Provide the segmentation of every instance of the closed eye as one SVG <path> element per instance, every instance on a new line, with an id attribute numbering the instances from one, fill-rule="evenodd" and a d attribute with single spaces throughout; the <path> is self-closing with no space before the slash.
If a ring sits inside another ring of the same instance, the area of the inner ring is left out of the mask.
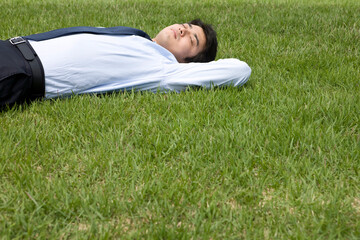
<path id="1" fill-rule="evenodd" d="M 196 40 L 197 43 L 196 46 L 199 46 L 199 40 L 197 34 L 194 34 L 194 36 Z M 192 25 L 189 23 L 187 23 L 189 28 L 192 29 Z M 193 42 L 193 40 L 190 36 L 191 44 L 191 45 L 195 44 Z M 184 24 L 181 25 L 186 29 L 186 25 Z"/>
<path id="2" fill-rule="evenodd" d="M 197 34 L 195 32 L 194 37 L 196 40 L 196 46 L 199 46 L 199 39 Z M 192 24 L 188 23 L 189 28 L 192 29 L 193 28 Z"/>

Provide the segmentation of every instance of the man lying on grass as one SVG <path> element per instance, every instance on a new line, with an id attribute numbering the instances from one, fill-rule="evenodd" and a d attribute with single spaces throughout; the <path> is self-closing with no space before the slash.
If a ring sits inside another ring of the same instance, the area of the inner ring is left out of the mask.
<path id="1" fill-rule="evenodd" d="M 181 91 L 190 86 L 200 86 L 205 87 L 230 85 L 241 86 L 249 79 L 251 70 L 247 64 L 237 59 L 225 59 L 214 61 L 217 50 L 217 42 L 216 33 L 210 25 L 205 24 L 198 19 L 184 24 L 175 24 L 165 28 L 153 39 L 141 30 L 125 27 L 100 28 L 90 27 L 79 27 L 60 29 L 49 32 L 14 38 L 4 41 L 0 41 L 0 107 L 41 98 L 47 99 L 70 96 L 76 94 L 93 93 L 97 94 L 134 89 L 140 91 L 149 90 L 154 92 L 161 91 Z"/>

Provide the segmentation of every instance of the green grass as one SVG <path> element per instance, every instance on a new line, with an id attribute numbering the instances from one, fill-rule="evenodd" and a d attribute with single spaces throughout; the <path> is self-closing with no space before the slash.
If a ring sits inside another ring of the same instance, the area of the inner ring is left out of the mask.
<path id="1" fill-rule="evenodd" d="M 0 113 L 0 239 L 88 239 L 282 239 L 360 239 L 360 88 L 359 84 L 360 70 L 360 5 L 358 1 L 317 1 L 313 0 L 293 1 L 278 0 L 274 1 L 217 1 L 213 0 L 193 1 L 154 1 L 16 0 L 0 0 L 0 39 L 30 34 L 56 28 L 81 25 L 106 26 L 124 25 L 141 28 L 153 36 L 166 25 L 200 17 L 216 26 L 220 43 L 218 58 L 236 57 L 247 62 L 253 70 L 249 83 L 239 89 L 191 90 L 180 94 L 122 93 L 102 97 L 78 96 L 71 99 L 39 102 Z"/>

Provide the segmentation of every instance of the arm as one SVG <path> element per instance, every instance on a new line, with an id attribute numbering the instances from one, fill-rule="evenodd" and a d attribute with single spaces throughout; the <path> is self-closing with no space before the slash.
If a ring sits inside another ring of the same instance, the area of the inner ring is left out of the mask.
<path id="1" fill-rule="evenodd" d="M 168 79 L 163 83 L 165 88 L 171 90 L 178 92 L 184 90 L 189 86 L 200 86 L 208 88 L 212 86 L 231 86 L 239 87 L 246 83 L 250 76 L 251 72 L 251 68 L 244 62 L 237 59 L 220 59 L 220 60 L 207 63 L 191 63 L 177 64 L 172 70 L 170 75 Z"/>

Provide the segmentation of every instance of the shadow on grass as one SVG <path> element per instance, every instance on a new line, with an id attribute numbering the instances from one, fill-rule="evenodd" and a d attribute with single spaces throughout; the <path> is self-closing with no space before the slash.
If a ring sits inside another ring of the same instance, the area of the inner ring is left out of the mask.
<path id="1" fill-rule="evenodd" d="M 164 92 L 158 91 L 154 93 L 150 91 L 137 91 L 136 89 L 115 91 L 97 94 L 92 93 L 82 94 L 77 95 L 75 94 L 65 97 L 61 97 L 45 100 L 37 100 L 30 102 L 26 102 L 19 104 L 16 103 L 12 105 L 8 105 L 0 107 L 0 116 L 5 113 L 9 114 L 17 112 L 23 112 L 29 109 L 29 107 L 36 103 L 37 104 L 42 104 L 44 103 L 52 105 L 57 103 L 60 101 L 68 101 L 77 98 L 85 97 L 89 96 L 97 98 L 120 97 L 139 96 L 143 96 L 149 94 L 158 94 L 167 95 L 171 94 L 192 93 L 196 92 L 225 91 L 231 91 L 242 92 L 246 88 L 254 89 L 254 85 L 252 82 L 248 82 L 241 87 L 227 86 L 212 86 L 209 90 L 205 87 L 199 86 L 191 86 L 187 87 L 185 91 L 178 93 L 174 91 Z"/>

